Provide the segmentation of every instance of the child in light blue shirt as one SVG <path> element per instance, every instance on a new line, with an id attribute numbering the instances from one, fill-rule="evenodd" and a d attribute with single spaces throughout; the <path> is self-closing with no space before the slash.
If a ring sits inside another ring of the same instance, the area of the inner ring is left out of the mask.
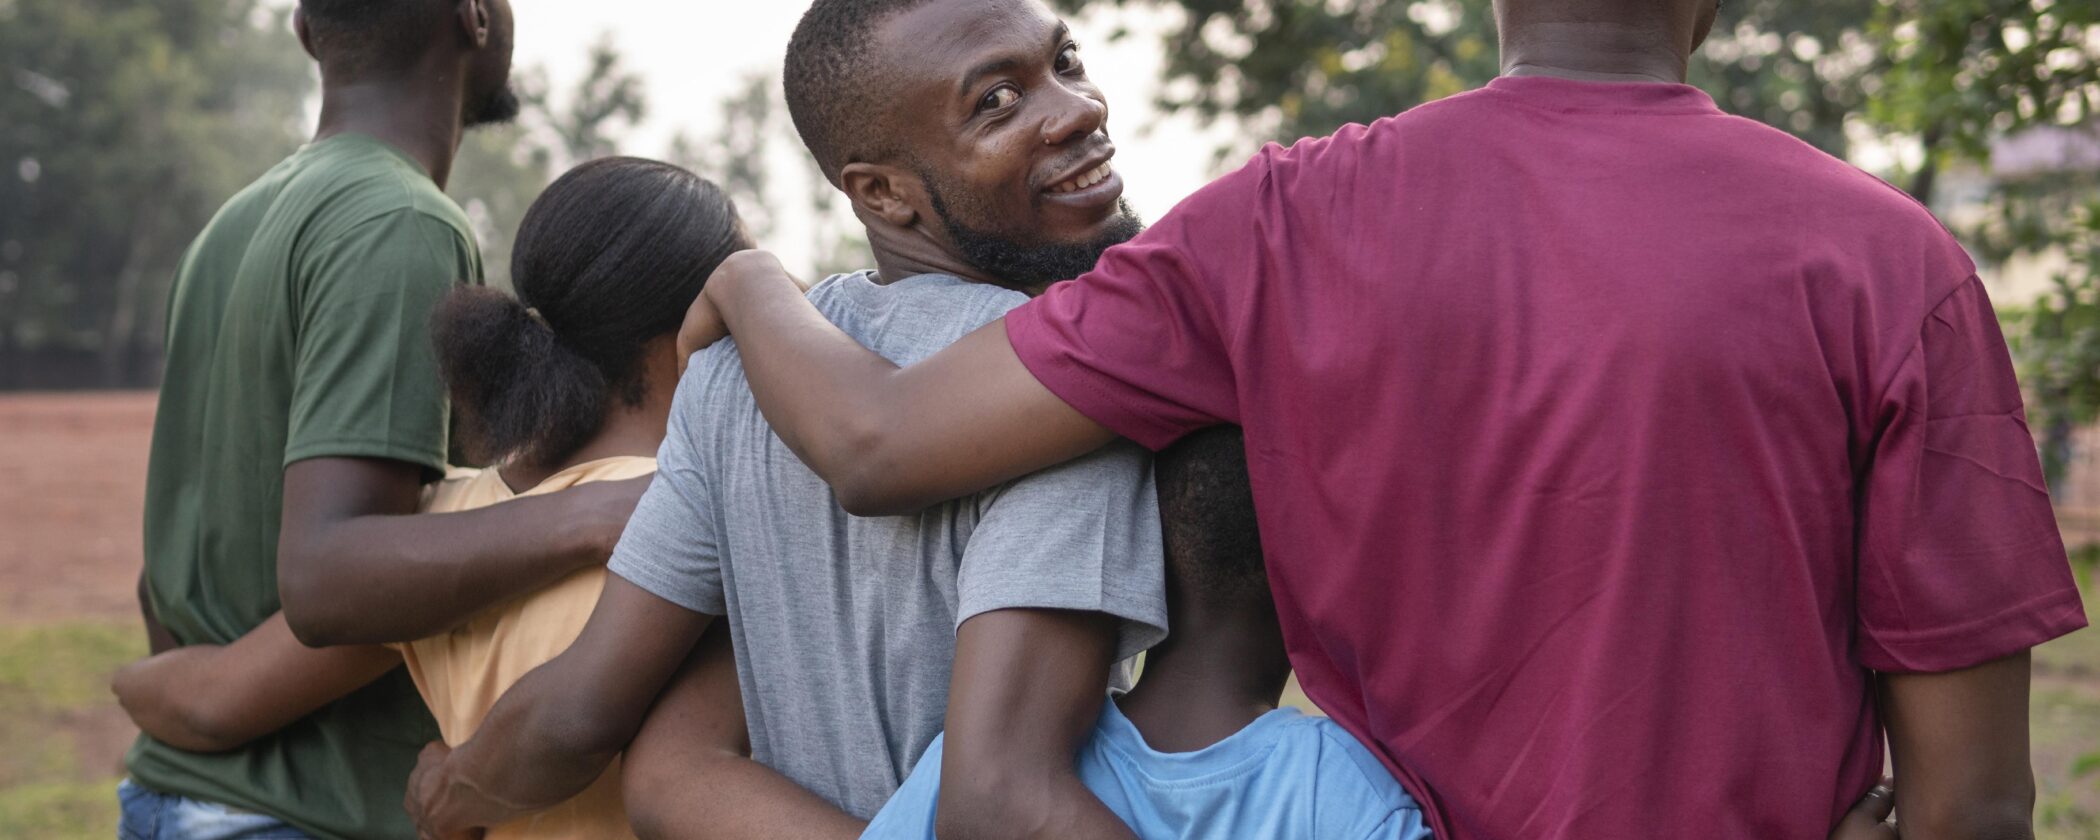
<path id="1" fill-rule="evenodd" d="M 1221 426 L 1190 435 L 1158 455 L 1156 471 L 1167 564 L 1171 636 L 1148 653 L 1144 674 L 1135 689 L 1107 703 L 1091 739 L 1076 755 L 1080 779 L 1143 840 L 1430 840 L 1419 806 L 1366 748 L 1328 719 L 1277 708 L 1290 668 L 1266 579 L 1239 429 Z M 937 737 L 906 780 L 862 834 L 863 840 L 931 840 L 934 836 L 944 742 Z"/>

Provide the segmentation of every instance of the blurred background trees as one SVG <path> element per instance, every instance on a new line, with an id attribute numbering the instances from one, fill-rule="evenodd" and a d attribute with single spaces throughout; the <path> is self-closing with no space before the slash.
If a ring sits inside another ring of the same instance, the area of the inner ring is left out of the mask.
<path id="1" fill-rule="evenodd" d="M 165 290 L 182 249 L 221 201 L 309 135 L 314 74 L 286 28 L 286 3 L 257 0 L 0 0 L 0 388 L 146 386 L 156 379 Z M 1694 59 L 1693 78 L 1730 111 L 1761 120 L 1877 171 L 1938 210 L 1988 269 L 2017 265 L 2042 286 L 2000 300 L 2053 479 L 2070 459 L 2075 431 L 2100 417 L 2100 88 L 2100 0 L 1729 0 L 1710 41 Z M 1218 151 L 1221 168 L 1256 141 L 1318 135 L 1486 83 L 1499 70 L 1489 0 L 1057 0 L 1068 13 L 1147 9 L 1166 24 L 1136 36 L 1162 39 L 1164 108 L 1233 127 L 1236 152 Z M 543 71 L 520 67 L 517 83 L 526 106 L 518 124 L 470 133 L 449 188 L 475 220 L 493 282 L 507 281 L 510 233 L 548 178 L 576 162 L 616 152 L 648 115 L 648 90 L 607 37 L 590 46 L 585 73 L 570 89 L 551 91 Z M 849 214 L 798 150 L 772 74 L 757 74 L 723 102 L 717 130 L 704 137 L 678 132 L 666 156 L 714 176 L 738 200 L 755 235 L 774 237 L 783 212 L 814 217 L 815 261 L 826 271 L 866 262 Z M 781 179 L 786 159 L 804 170 Z"/>

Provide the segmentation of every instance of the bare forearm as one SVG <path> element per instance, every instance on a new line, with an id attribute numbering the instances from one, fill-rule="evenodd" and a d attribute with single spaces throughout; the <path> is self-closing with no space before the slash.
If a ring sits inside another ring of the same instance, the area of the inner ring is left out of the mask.
<path id="1" fill-rule="evenodd" d="M 933 356 L 902 369 L 866 349 L 823 317 L 770 255 L 748 251 L 733 258 L 709 282 L 704 298 L 736 337 L 745 371 L 758 405 L 781 439 L 833 488 L 843 508 L 862 516 L 910 513 L 1091 452 L 1115 437 L 1051 393 L 1023 366 L 1007 339 L 1002 321 L 986 325 Z"/>
<path id="2" fill-rule="evenodd" d="M 603 559 L 608 548 L 585 531 L 570 526 L 569 508 L 554 497 L 532 497 L 461 513 L 353 517 L 323 526 L 284 546 L 291 562 L 282 561 L 282 606 L 300 638 L 310 644 L 331 645 L 412 641 L 447 630 L 485 607 L 540 589 L 569 573 Z"/>
<path id="3" fill-rule="evenodd" d="M 958 627 L 936 825 L 939 840 L 976 840 L 980 838 L 1135 838 L 1132 832 L 1077 777 L 1074 757 L 1095 729 L 1106 694 L 1106 677 L 1115 647 L 1115 623 L 1102 613 L 1011 608 L 978 614 Z"/>
<path id="4" fill-rule="evenodd" d="M 510 689 L 489 713 L 475 737 L 456 749 L 448 763 L 450 782 L 501 809 L 501 818 L 549 807 L 581 792 L 604 772 L 640 725 L 639 715 L 624 720 L 617 710 L 597 711 L 571 699 L 571 693 L 557 691 L 559 676 L 544 668 L 532 672 Z"/>
<path id="5" fill-rule="evenodd" d="M 568 650 L 513 684 L 492 708 L 473 738 L 439 760 L 427 755 L 410 781 L 409 810 L 421 829 L 439 836 L 477 826 L 488 826 L 565 800 L 593 782 L 642 727 L 653 702 L 662 693 L 708 626 L 712 617 L 684 610 L 615 575 L 608 575 L 607 585 L 584 630 Z M 736 690 L 731 660 L 729 692 Z"/>
<path id="6" fill-rule="evenodd" d="M 813 840 L 854 840 L 865 828 L 865 823 L 850 816 L 776 772 L 746 757 L 724 753 L 697 760 L 681 788 L 638 797 L 635 789 L 628 790 L 629 815 L 638 836 L 648 839 L 711 840 L 769 840 L 780 837 L 809 838 Z"/>
<path id="7" fill-rule="evenodd" d="M 399 666 L 399 654 L 377 645 L 313 649 L 298 643 L 278 613 L 231 644 L 182 647 L 130 664 L 117 673 L 111 685 L 122 705 L 142 730 L 165 742 L 187 750 L 206 752 L 229 750 L 282 729 Z"/>
<path id="8" fill-rule="evenodd" d="M 208 661 L 224 649 L 214 646 L 177 649 L 126 665 L 112 678 L 112 689 L 125 712 L 140 729 L 153 738 L 180 749 L 196 752 L 216 752 L 235 748 L 249 739 L 214 731 L 204 721 L 215 698 L 210 693 L 209 680 L 192 678 L 209 671 Z"/>
<path id="9" fill-rule="evenodd" d="M 775 433 L 817 474 L 835 485 L 848 480 L 873 446 L 871 435 L 890 424 L 884 399 L 897 366 L 859 344 L 824 317 L 785 273 L 754 273 L 734 276 L 719 275 L 705 290 L 735 337 L 754 396 Z"/>

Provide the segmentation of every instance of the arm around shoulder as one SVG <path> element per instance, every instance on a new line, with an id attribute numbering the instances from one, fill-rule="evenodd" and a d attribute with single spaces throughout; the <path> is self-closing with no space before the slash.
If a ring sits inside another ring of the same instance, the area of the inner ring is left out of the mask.
<path id="1" fill-rule="evenodd" d="M 752 393 L 775 432 L 811 469 L 833 486 L 845 510 L 860 515 L 902 514 L 973 492 L 1094 450 L 1115 436 L 1058 399 L 1022 366 L 1006 339 L 1002 323 L 989 324 L 924 361 L 901 369 L 837 328 L 803 296 L 801 288 L 770 254 L 753 251 L 732 255 L 709 280 L 701 300 L 734 333 Z"/>

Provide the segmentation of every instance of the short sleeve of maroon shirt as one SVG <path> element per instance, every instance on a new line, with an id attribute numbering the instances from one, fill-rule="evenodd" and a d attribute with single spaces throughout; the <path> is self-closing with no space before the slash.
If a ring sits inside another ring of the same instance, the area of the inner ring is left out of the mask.
<path id="1" fill-rule="evenodd" d="M 1154 449 L 1207 424 L 1244 425 L 1270 573 L 1295 668 L 1312 699 L 1380 753 L 1427 806 L 1441 838 L 1646 836 L 1693 828 L 1710 837 L 1818 837 L 1878 777 L 1883 754 L 1865 672 L 1955 670 L 2024 649 L 2084 625 L 2005 346 L 1974 267 L 1936 220 L 1901 193 L 1777 131 L 1723 114 L 1692 87 L 1503 79 L 1482 90 L 1286 149 L 1274 146 L 1191 197 L 1088 273 L 1008 315 L 1005 328 L 1022 362 L 1051 391 L 1103 425 Z"/>

